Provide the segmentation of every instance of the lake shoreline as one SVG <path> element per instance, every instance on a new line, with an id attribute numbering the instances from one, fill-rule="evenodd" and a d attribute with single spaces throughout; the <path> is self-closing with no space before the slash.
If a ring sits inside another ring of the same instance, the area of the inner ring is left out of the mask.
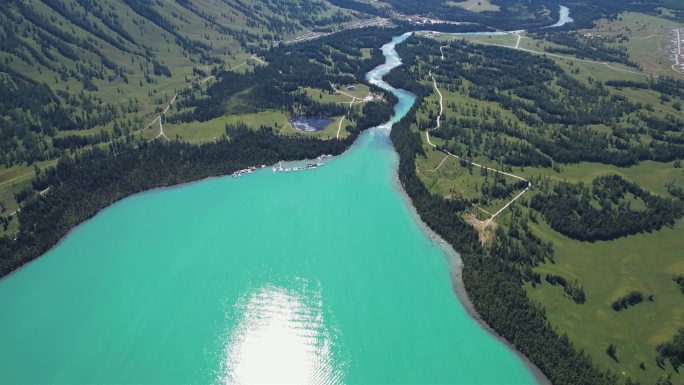
<path id="1" fill-rule="evenodd" d="M 130 198 L 136 197 L 163 191 L 168 191 L 211 180 L 230 177 L 234 171 L 227 171 L 223 174 L 211 175 L 168 185 L 162 185 L 143 190 L 126 195 L 114 201 L 99 209 L 90 216 L 79 222 L 70 228 L 52 245 L 46 250 L 35 257 L 21 264 L 21 265 L 4 275 L 0 276 L 0 283 L 27 267 L 36 261 L 43 258 L 52 251 L 60 246 L 80 228 L 104 212 L 114 208 Z M 254 167 L 256 171 L 270 169 L 282 162 L 303 162 L 312 161 L 328 154 L 322 153 L 312 159 L 293 159 L 281 160 L 262 168 L 260 164 L 246 167 Z M 336 158 L 345 154 L 354 147 L 358 139 L 368 129 L 358 134 L 356 138 L 340 153 L 331 157 Z"/>
<path id="2" fill-rule="evenodd" d="M 453 291 L 456 297 L 468 315 L 482 328 L 520 358 L 524 365 L 531 373 L 539 385 L 552 385 L 551 381 L 547 377 L 530 359 L 518 350 L 507 340 L 499 334 L 493 328 L 489 326 L 476 310 L 470 298 L 462 278 L 462 273 L 464 265 L 459 253 L 437 233 L 424 223 L 410 197 L 406 192 L 399 179 L 397 171 L 398 167 L 398 162 L 391 176 L 393 186 L 402 197 L 415 221 L 424 235 L 434 246 L 438 247 L 447 259 L 448 267 Z"/>
<path id="3" fill-rule="evenodd" d="M 389 131 L 386 136 L 387 145 L 392 149 L 395 159 L 390 175 L 390 183 L 400 195 L 404 201 L 409 212 L 425 237 L 435 246 L 439 248 L 442 253 L 447 259 L 449 274 L 453 291 L 464 310 L 483 330 L 489 334 L 518 357 L 539 385 L 551 385 L 551 381 L 547 377 L 531 360 L 515 348 L 510 342 L 505 339 L 486 323 L 476 310 L 468 294 L 462 278 L 463 262 L 460 256 L 450 244 L 444 240 L 423 221 L 411 198 L 405 190 L 400 180 L 398 171 L 399 163 L 397 151 L 389 136 Z M 366 80 L 384 89 L 388 92 L 407 92 L 409 91 L 396 88 L 384 80 L 385 74 L 378 79 L 373 79 L 367 75 L 388 64 L 387 57 L 389 50 L 386 51 L 386 47 L 391 47 L 399 60 L 397 67 L 404 64 L 394 47 L 404 41 L 395 41 L 400 37 L 395 37 L 391 42 L 384 45 L 382 49 L 387 61 L 367 74 Z M 390 132 L 395 122 L 391 121 L 379 126 L 385 128 L 388 124 Z M 410 36 L 414 32 L 409 32 L 401 36 Z M 377 127 L 370 130 L 381 130 Z M 418 101 L 414 99 L 413 106 Z M 385 89 L 385 85 L 391 89 Z"/>

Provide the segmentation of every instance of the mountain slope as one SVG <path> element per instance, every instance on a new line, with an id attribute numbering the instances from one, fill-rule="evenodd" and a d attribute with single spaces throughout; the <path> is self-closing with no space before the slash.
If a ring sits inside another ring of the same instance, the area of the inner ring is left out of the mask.
<path id="1" fill-rule="evenodd" d="M 145 116 L 152 113 L 174 93 L 217 67 L 242 61 L 260 47 L 267 47 L 271 42 L 312 30 L 329 30 L 354 19 L 349 11 L 338 9 L 321 0 L 253 1 L 232 0 L 162 1 L 126 0 L 12 0 L 0 10 L 0 82 L 7 91 L 0 98 L 0 165 L 7 166 L 57 158 L 68 148 L 103 142 L 142 127 Z"/>

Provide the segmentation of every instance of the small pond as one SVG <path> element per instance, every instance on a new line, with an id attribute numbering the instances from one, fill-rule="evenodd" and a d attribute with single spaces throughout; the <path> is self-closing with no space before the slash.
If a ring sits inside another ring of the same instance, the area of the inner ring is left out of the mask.
<path id="1" fill-rule="evenodd" d="M 289 123 L 297 130 L 307 132 L 312 132 L 321 131 L 325 129 L 329 124 L 333 122 L 333 119 L 329 118 L 317 118 L 302 116 L 300 116 L 289 120 Z"/>

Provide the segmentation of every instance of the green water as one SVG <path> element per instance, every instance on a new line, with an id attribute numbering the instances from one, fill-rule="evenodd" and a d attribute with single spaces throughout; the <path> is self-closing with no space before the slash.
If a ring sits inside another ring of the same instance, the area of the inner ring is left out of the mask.
<path id="1" fill-rule="evenodd" d="M 111 206 L 72 232 L 58 247 L 0 282 L 0 383 L 232 383 L 239 382 L 532 384 L 536 382 L 518 357 L 469 317 L 452 290 L 447 256 L 424 235 L 395 184 L 397 158 L 388 140 L 386 127 L 365 132 L 349 152 L 314 170 L 285 174 L 265 169 L 238 179 L 227 177 L 137 195 Z M 391 46 L 384 47 L 389 64 L 368 75 L 375 80 L 399 61 Z M 396 117 L 403 116 L 413 102 L 412 95 L 400 91 Z"/>

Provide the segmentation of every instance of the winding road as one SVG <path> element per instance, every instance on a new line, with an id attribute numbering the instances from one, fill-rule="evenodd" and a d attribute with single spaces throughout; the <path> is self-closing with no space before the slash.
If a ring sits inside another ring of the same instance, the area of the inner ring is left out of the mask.
<path id="1" fill-rule="evenodd" d="M 180 94 L 180 92 L 177 92 L 172 99 L 159 116 L 158 116 L 144 128 L 140 130 L 131 133 L 131 135 L 144 131 L 151 127 L 155 122 L 159 121 L 159 131 L 158 135 L 147 141 L 150 142 L 156 140 L 162 137 L 169 141 L 171 140 L 165 135 L 163 128 L 162 119 L 163 121 L 163 115 L 167 113 Z M 251 59 L 261 64 L 266 65 L 267 63 L 259 58 L 255 55 L 252 56 L 244 62 L 240 64 L 228 69 L 230 71 L 237 69 L 247 64 Z M 205 83 L 215 78 L 215 74 L 210 76 L 198 82 L 200 85 Z M 187 89 L 191 89 L 195 86 L 193 85 L 187 87 Z"/>
<path id="2" fill-rule="evenodd" d="M 361 99 L 355 96 L 340 90 L 335 87 L 332 82 L 329 81 L 329 83 L 334 92 L 351 98 L 351 100 L 349 103 L 349 108 L 353 107 L 354 103 L 356 103 L 357 99 L 359 100 L 358 104 L 364 103 L 364 100 Z M 342 123 L 345 119 L 345 116 L 343 116 L 339 123 L 336 138 L 339 139 L 342 125 Z"/>
<path id="3" fill-rule="evenodd" d="M 512 204 L 526 193 L 532 186 L 531 182 L 522 177 L 496 169 L 481 165 L 451 153 L 444 149 L 439 149 L 431 140 L 429 133 L 440 128 L 441 126 L 441 119 L 444 113 L 443 100 L 443 96 L 437 84 L 435 76 L 429 70 L 429 75 L 433 81 L 433 86 L 439 97 L 439 102 L 440 110 L 437 118 L 436 125 L 434 128 L 426 130 L 426 137 L 428 144 L 434 148 L 439 150 L 450 156 L 479 168 L 494 172 L 520 180 L 527 182 L 527 187 L 495 213 L 485 222 L 483 229 L 487 227 L 499 214 L 505 210 Z M 439 169 L 446 159 L 446 157 L 435 170 Z M 440 47 L 440 51 L 442 51 L 442 47 Z"/>

